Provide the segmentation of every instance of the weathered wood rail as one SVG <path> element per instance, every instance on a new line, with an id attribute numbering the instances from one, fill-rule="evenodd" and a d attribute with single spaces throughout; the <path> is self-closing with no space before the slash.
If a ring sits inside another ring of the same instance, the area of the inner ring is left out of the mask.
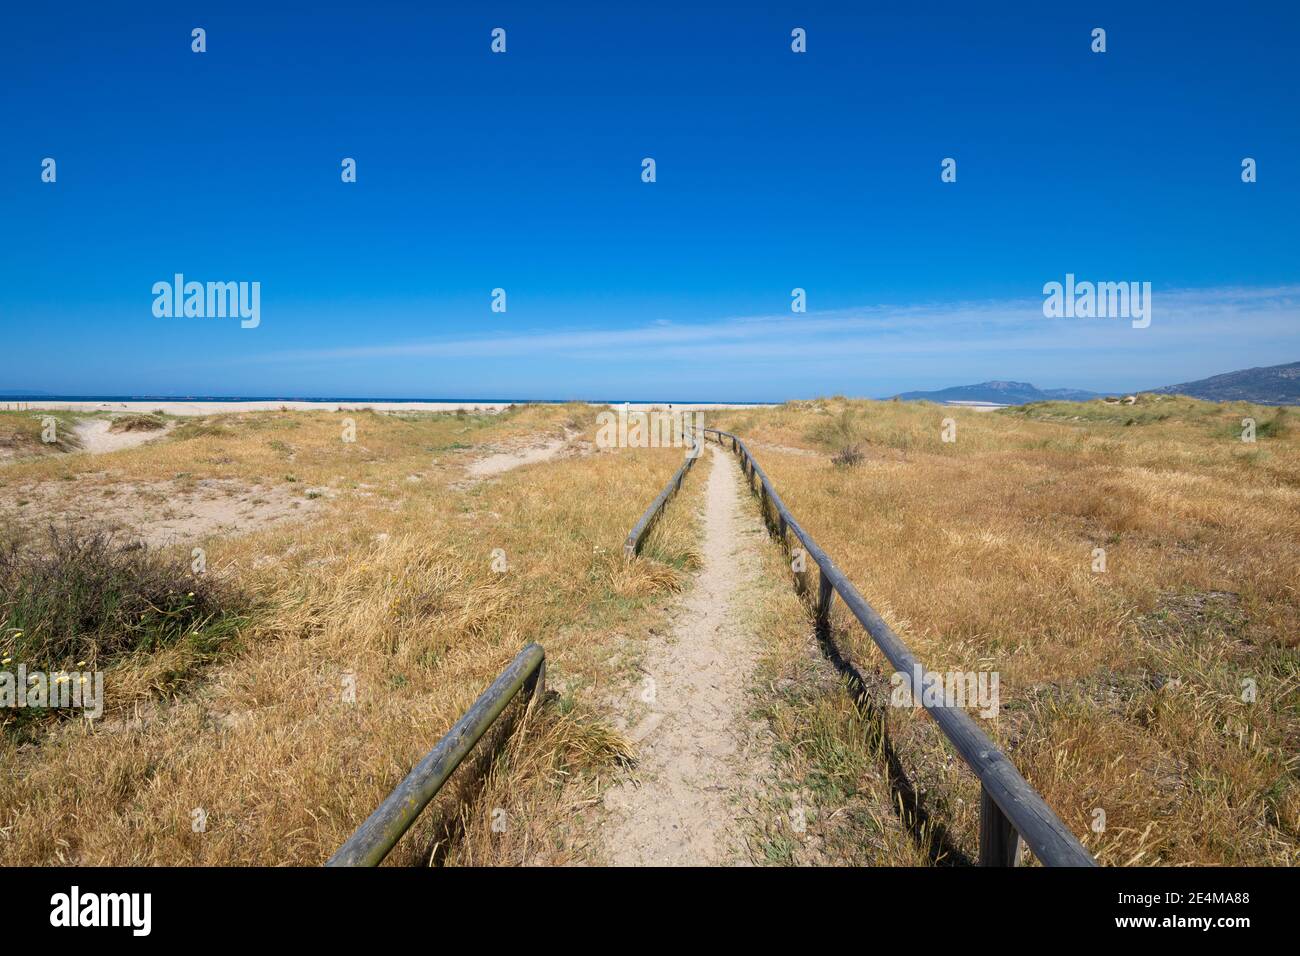
<path id="1" fill-rule="evenodd" d="M 533 701 L 539 701 L 545 690 L 545 652 L 539 644 L 529 643 L 449 731 L 324 865 L 331 867 L 379 865 L 459 765 L 522 689 L 528 689 Z"/>
<path id="2" fill-rule="evenodd" d="M 941 677 L 922 668 L 912 652 L 872 608 L 808 532 L 795 519 L 743 441 L 736 435 L 715 429 L 699 429 L 701 438 L 729 446 L 739 457 L 751 491 L 756 491 L 771 528 L 787 548 L 791 533 L 818 569 L 819 581 L 814 611 L 818 627 L 829 634 L 829 617 L 833 600 L 837 594 L 897 671 L 910 680 L 913 699 L 921 703 L 981 783 L 980 864 L 986 866 L 1014 866 L 1018 861 L 1018 844 L 1022 838 L 1045 866 L 1096 866 L 1095 860 L 987 735 L 963 709 L 945 705 Z"/>
<path id="3" fill-rule="evenodd" d="M 679 490 L 686 474 L 699 456 L 701 446 L 694 442 L 680 467 L 665 487 L 645 511 L 626 538 L 624 545 L 625 557 L 633 558 L 637 555 L 645 538 L 673 495 Z"/>

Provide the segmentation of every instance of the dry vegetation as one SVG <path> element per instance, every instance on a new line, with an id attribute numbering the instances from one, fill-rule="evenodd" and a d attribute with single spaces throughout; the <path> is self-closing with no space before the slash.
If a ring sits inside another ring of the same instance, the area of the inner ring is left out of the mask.
<path id="1" fill-rule="evenodd" d="M 108 430 L 115 433 L 143 431 L 156 431 L 164 429 L 166 425 L 165 420 L 160 416 L 131 414 L 116 417 L 111 420 Z"/>
<path id="2" fill-rule="evenodd" d="M 20 457 L 0 465 L 0 655 L 67 668 L 88 657 L 107 671 L 104 719 L 8 719 L 0 734 L 0 857 L 9 863 L 318 864 L 332 853 L 527 641 L 546 646 L 550 695 L 488 760 L 465 767 L 389 858 L 396 865 L 584 862 L 604 788 L 633 754 L 612 718 L 611 699 L 636 680 L 639 650 L 697 560 L 699 468 L 692 471 L 635 563 L 622 560 L 621 538 L 680 462 L 680 450 L 594 451 L 594 409 L 568 406 L 513 409 L 500 415 L 266 412 L 181 420 L 153 444 L 102 456 L 42 447 L 30 414 L 0 415 L 0 428 Z M 988 414 L 930 405 L 827 400 L 710 415 L 710 424 L 744 435 L 794 512 L 930 669 L 999 671 L 1002 714 L 982 725 L 1104 864 L 1300 863 L 1298 560 L 1300 553 L 1300 435 L 1284 410 L 1145 396 L 1134 406 L 1050 403 Z M 977 853 L 978 784 L 923 712 L 856 708 L 817 645 L 780 548 L 768 541 L 759 549 L 766 573 L 746 598 L 765 653 L 752 704 L 775 731 L 777 775 L 753 828 L 753 857 L 773 863 L 890 865 L 963 862 Z M 884 659 L 840 605 L 835 616 L 835 642 L 887 691 Z M 558 457 L 476 480 L 468 465 L 574 435 Z M 230 499 L 252 517 L 228 527 L 203 520 L 196 497 Z M 170 533 L 146 551 L 126 546 L 159 526 Z M 940 421 L 957 418 L 958 442 L 940 443 Z M 192 547 L 205 548 L 207 573 L 188 571 Z M 1239 441 L 1244 416 L 1258 420 L 1256 444 Z M 89 537 L 95 519 L 119 530 L 114 538 Z M 1106 549 L 1106 573 L 1093 573 L 1094 548 Z M 356 421 L 356 443 L 339 438 L 346 418 Z M 506 552 L 508 572 L 492 572 L 496 548 Z M 206 833 L 191 829 L 195 809 L 206 812 Z M 1090 830 L 1097 808 L 1106 811 L 1105 832 Z M 490 827 L 495 810 L 507 812 L 504 833 Z M 1256 703 L 1241 699 L 1245 680 L 1258 687 Z"/>
<path id="3" fill-rule="evenodd" d="M 0 463 L 27 457 L 58 454 L 77 450 L 78 446 L 72 418 L 54 413 L 17 412 L 0 412 Z M 42 441 L 43 432 L 42 419 L 55 418 L 54 441 L 49 443 Z"/>
<path id="4" fill-rule="evenodd" d="M 628 749 L 601 714 L 601 697 L 636 655 L 612 650 L 636 642 L 659 617 L 654 599 L 676 589 L 693 562 L 694 528 L 686 512 L 661 521 L 637 564 L 622 560 L 621 538 L 681 458 L 678 450 L 595 452 L 578 442 L 572 454 L 477 482 L 464 482 L 466 464 L 483 454 L 575 430 L 593 435 L 594 410 L 568 406 L 523 408 L 498 415 L 255 412 L 184 421 L 158 443 L 104 456 L 59 453 L 0 466 L 0 495 L 53 486 L 89 491 L 124 484 L 161 488 L 160 512 L 170 490 L 206 480 L 250 487 L 284 486 L 319 510 L 242 536 L 210 536 L 175 542 L 141 580 L 204 547 L 214 602 L 202 616 L 233 614 L 219 641 L 139 640 L 130 631 L 132 607 L 119 607 L 126 619 L 95 613 L 37 645 L 55 666 L 73 667 L 87 646 L 106 670 L 106 713 L 101 720 L 8 721 L 0 736 L 0 857 L 11 864 L 319 864 L 332 853 L 527 641 L 546 646 L 553 695 L 494 761 L 485 785 L 464 771 L 389 857 L 392 863 L 565 861 L 575 855 L 564 826 Z M 9 519 L 8 534 L 35 551 L 16 557 L 0 597 L 0 657 L 32 652 L 32 620 L 57 621 L 29 575 L 65 580 L 86 563 L 39 542 L 45 512 Z M 489 811 L 499 806 L 511 814 L 506 834 L 491 832 Z M 356 443 L 340 441 L 344 418 L 356 420 Z M 90 608 L 114 588 L 86 585 Z M 492 571 L 493 549 L 506 552 L 507 573 Z M 193 813 L 206 812 L 206 832 L 193 832 Z"/>
<path id="5" fill-rule="evenodd" d="M 1300 737 L 1300 599 L 1300 436 L 1287 410 L 1143 395 L 1134 406 L 1051 403 L 987 414 L 931 405 L 825 400 L 715 415 L 710 424 L 744 436 L 792 511 L 931 670 L 997 670 L 1001 675 L 1001 714 L 982 724 L 1072 830 L 1104 864 L 1294 864 L 1300 861 L 1300 788 L 1296 742 Z M 877 725 L 825 692 L 828 680 L 798 647 L 787 608 L 769 607 L 777 639 L 764 704 L 774 721 L 793 788 L 815 808 L 805 837 L 771 833 L 771 856 L 798 860 L 812 848 L 847 862 L 916 862 L 927 857 L 954 862 L 977 853 L 978 784 L 924 713 L 886 709 L 889 742 L 920 796 L 921 821 L 909 804 L 886 820 L 879 807 L 900 804 L 897 786 L 886 787 Z M 888 691 L 885 659 L 839 603 L 834 639 Z M 941 420 L 958 419 L 957 442 L 940 442 Z M 1258 442 L 1241 442 L 1241 419 L 1256 418 Z M 1094 548 L 1106 549 L 1106 573 L 1093 572 Z M 899 817 L 921 840 L 897 839 Z M 1091 831 L 1097 809 L 1105 810 L 1105 832 Z M 1258 688 L 1254 704 L 1242 699 L 1246 680 Z M 774 572 L 789 574 L 783 559 L 773 558 Z"/>

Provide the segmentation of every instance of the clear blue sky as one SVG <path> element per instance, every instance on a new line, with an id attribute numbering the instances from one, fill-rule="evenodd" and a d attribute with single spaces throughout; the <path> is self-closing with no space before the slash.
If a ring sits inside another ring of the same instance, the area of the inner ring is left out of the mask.
<path id="1" fill-rule="evenodd" d="M 926 3 L 905 15 L 864 4 L 657 3 L 626 5 L 465 4 L 467 14 L 426 3 L 222 3 L 3 5 L 0 31 L 0 388 L 63 393 L 772 400 L 835 393 L 873 395 L 1008 377 L 1048 387 L 1131 389 L 1300 359 L 1300 114 L 1297 4 Z M 1085 280 L 1152 282 L 1153 324 L 1042 317 L 1042 285 L 1070 272 Z M 261 282 L 261 327 L 241 330 L 236 319 L 155 318 L 151 286 L 180 272 L 195 280 Z M 807 289 L 808 313 L 790 314 L 790 290 Z M 341 158 L 357 159 L 358 183 L 340 182 Z M 807 29 L 808 53 L 791 53 L 790 30 Z M 1241 159 L 1257 159 L 1259 182 L 1241 183 Z M 507 54 L 492 55 L 489 32 L 507 29 Z M 507 289 L 508 312 L 489 311 L 492 288 Z M 206 28 L 208 52 L 191 53 L 190 30 Z M 940 182 L 942 158 L 958 160 L 957 183 Z M 641 159 L 656 158 L 658 182 L 641 183 Z M 1090 31 L 1107 29 L 1107 53 L 1090 52 Z M 57 159 L 57 183 L 41 183 L 42 158 Z"/>

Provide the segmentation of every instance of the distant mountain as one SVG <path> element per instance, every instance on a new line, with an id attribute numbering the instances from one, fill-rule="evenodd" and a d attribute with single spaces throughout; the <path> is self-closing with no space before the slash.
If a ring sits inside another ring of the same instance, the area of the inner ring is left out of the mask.
<path id="1" fill-rule="evenodd" d="M 897 396 L 901 400 L 924 400 L 938 403 L 949 402 L 977 402 L 1008 405 L 1017 405 L 1040 401 L 1085 401 L 1103 396 L 1102 394 L 1078 389 L 1051 389 L 1041 390 L 1029 383 L 1004 381 L 991 381 L 972 385 L 951 387 L 930 392 L 920 391 L 903 393 Z"/>
<path id="2" fill-rule="evenodd" d="M 1149 389 L 1152 393 L 1179 394 L 1211 401 L 1246 401 L 1263 404 L 1300 404 L 1300 361 L 1287 364 L 1254 368 L 1226 373 L 1192 382 Z"/>

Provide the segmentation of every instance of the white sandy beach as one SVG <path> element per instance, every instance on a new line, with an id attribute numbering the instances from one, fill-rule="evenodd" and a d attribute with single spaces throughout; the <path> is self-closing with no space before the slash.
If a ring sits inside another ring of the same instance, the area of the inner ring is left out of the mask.
<path id="1" fill-rule="evenodd" d="M 963 409 L 976 412 L 992 412 L 1003 408 L 1014 407 L 1009 405 L 985 402 L 957 400 L 943 402 L 943 406 Z"/>
<path id="2" fill-rule="evenodd" d="M 21 408 L 81 412 L 111 412 L 145 414 L 156 412 L 179 416 L 200 416 L 239 412 L 275 410 L 351 410 L 448 412 L 456 410 L 497 412 L 514 404 L 531 404 L 500 402 L 382 402 L 288 401 L 188 401 L 166 400 L 144 401 L 101 401 L 81 402 L 50 400 L 34 400 L 18 402 L 0 401 L 0 408 Z M 674 409 L 684 411 L 699 411 L 751 407 L 768 407 L 717 403 L 692 404 L 628 403 L 632 410 Z"/>

